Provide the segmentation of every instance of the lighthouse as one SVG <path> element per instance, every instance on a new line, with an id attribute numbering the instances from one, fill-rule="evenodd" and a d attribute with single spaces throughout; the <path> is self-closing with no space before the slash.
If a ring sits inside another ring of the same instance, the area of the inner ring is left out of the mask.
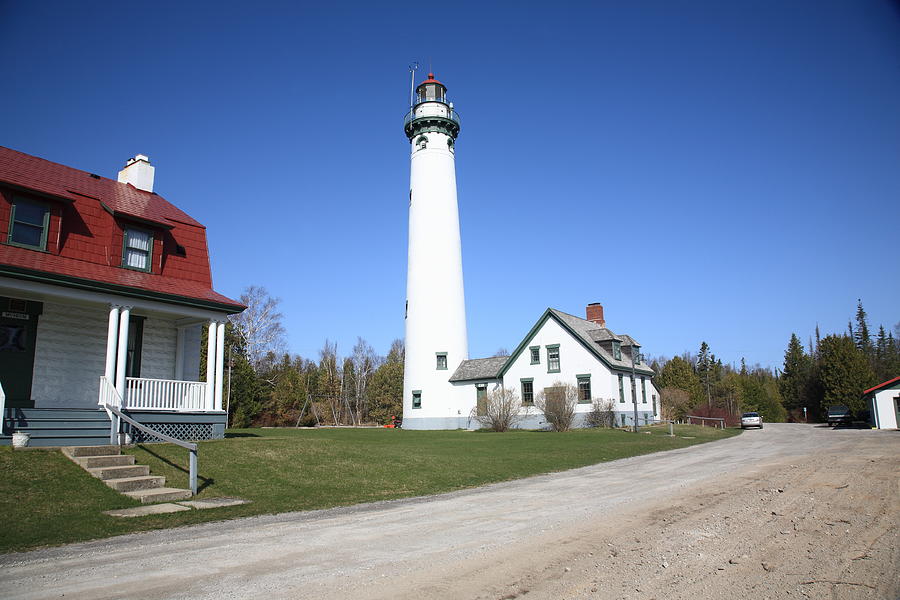
<path id="1" fill-rule="evenodd" d="M 403 427 L 410 429 L 456 429 L 465 419 L 469 409 L 459 396 L 463 391 L 447 381 L 457 366 L 468 357 L 461 247 L 455 171 L 455 143 L 460 128 L 459 119 L 446 95 L 446 87 L 429 73 L 428 78 L 416 87 L 413 103 L 404 123 L 404 131 L 410 143 L 410 176 L 407 285 L 405 328 L 405 359 L 403 405 Z"/>

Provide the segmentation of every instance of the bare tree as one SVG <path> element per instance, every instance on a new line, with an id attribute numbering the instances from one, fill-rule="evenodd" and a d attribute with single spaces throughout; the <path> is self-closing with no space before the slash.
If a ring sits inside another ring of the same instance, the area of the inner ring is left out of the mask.
<path id="1" fill-rule="evenodd" d="M 353 366 L 355 403 L 358 421 L 366 419 L 368 415 L 368 385 L 378 365 L 378 358 L 373 348 L 363 338 L 359 337 L 350 357 Z"/>
<path id="2" fill-rule="evenodd" d="M 547 421 L 551 426 L 553 430 L 561 432 L 569 430 L 573 424 L 578 398 L 578 388 L 574 385 L 557 381 L 550 387 L 545 389 L 538 393 L 535 399 L 535 406 L 542 411 Z"/>
<path id="3" fill-rule="evenodd" d="M 280 299 L 272 298 L 264 287 L 256 286 L 248 286 L 240 297 L 240 302 L 248 307 L 243 312 L 229 317 L 245 346 L 248 359 L 257 371 L 265 357 L 270 353 L 276 356 L 282 355 L 285 347 L 285 330 L 282 324 L 283 315 L 277 310 Z"/>
<path id="4" fill-rule="evenodd" d="M 516 391 L 511 388 L 498 387 L 487 394 L 486 402 L 480 411 L 478 406 L 472 409 L 471 418 L 494 431 L 503 432 L 516 427 L 530 412 L 530 406 L 522 404 Z"/>
<path id="5" fill-rule="evenodd" d="M 507 357 L 511 354 L 510 353 L 507 348 L 503 347 L 500 347 L 494 354 L 495 357 Z"/>
<path id="6" fill-rule="evenodd" d="M 592 410 L 585 415 L 585 422 L 588 427 L 605 427 L 610 428 L 615 426 L 615 410 L 614 412 L 615 403 L 613 399 L 594 399 L 592 403 Z"/>
<path id="7" fill-rule="evenodd" d="M 680 419 L 690 412 L 692 401 L 689 393 L 683 390 L 673 387 L 666 387 L 661 390 L 660 407 L 662 417 L 666 419 Z"/>

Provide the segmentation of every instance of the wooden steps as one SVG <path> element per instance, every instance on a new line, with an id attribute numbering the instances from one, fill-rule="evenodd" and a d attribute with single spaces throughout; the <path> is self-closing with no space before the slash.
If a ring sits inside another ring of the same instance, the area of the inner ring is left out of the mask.
<path id="1" fill-rule="evenodd" d="M 71 446 L 62 448 L 63 454 L 97 478 L 113 489 L 143 503 L 166 502 L 191 498 L 191 490 L 165 487 L 165 477 L 150 475 L 149 467 L 145 465 L 137 465 L 133 456 L 121 454 L 121 448 L 113 445 L 100 445 L 98 446 Z"/>

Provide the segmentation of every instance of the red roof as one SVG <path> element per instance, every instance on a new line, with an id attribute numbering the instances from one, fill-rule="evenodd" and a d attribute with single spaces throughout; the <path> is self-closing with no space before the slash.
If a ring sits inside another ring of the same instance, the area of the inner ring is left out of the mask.
<path id="1" fill-rule="evenodd" d="M 39 158 L 0 146 L 0 271 L 12 277 L 39 278 L 45 273 L 50 281 L 64 285 L 82 285 L 85 281 L 98 283 L 112 290 L 143 292 L 173 296 L 167 300 L 178 302 L 180 298 L 214 304 L 225 310 L 240 310 L 244 306 L 212 290 L 205 227 L 157 194 L 137 189 L 133 186 Z M 30 192 L 40 199 L 59 198 L 62 202 L 50 202 L 51 213 L 46 252 L 6 245 L 13 194 L 26 195 Z M 152 273 L 122 268 L 123 223 L 134 220 L 153 232 Z"/>
<path id="2" fill-rule="evenodd" d="M 428 73 L 428 79 L 427 79 L 423 81 L 418 85 L 423 85 L 431 83 L 435 83 L 441 85 L 445 87 L 442 83 L 434 78 L 434 74 L 432 73 Z"/>
<path id="3" fill-rule="evenodd" d="M 900 376 L 894 378 L 877 385 L 864 391 L 862 395 L 866 395 L 877 390 L 888 387 L 892 384 L 896 382 L 900 382 Z"/>

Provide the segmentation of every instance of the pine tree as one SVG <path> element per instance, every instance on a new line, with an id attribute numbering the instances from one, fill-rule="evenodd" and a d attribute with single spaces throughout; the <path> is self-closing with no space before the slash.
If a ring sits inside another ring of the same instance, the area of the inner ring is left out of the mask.
<path id="1" fill-rule="evenodd" d="M 875 383 L 875 377 L 868 360 L 849 336 L 830 335 L 822 339 L 820 347 L 820 369 L 824 408 L 831 405 L 846 405 L 856 412 L 865 408 L 861 399 L 862 392 Z"/>
<path id="2" fill-rule="evenodd" d="M 812 368 L 812 358 L 805 353 L 798 337 L 792 333 L 784 358 L 784 367 L 782 375 L 779 381 L 779 387 L 784 404 L 787 409 L 797 409 L 805 407 L 809 409 L 809 399 L 807 395 Z"/>
<path id="3" fill-rule="evenodd" d="M 703 401 L 704 397 L 700 380 L 688 362 L 682 358 L 676 356 L 670 360 L 664 365 L 656 382 L 660 390 L 667 387 L 681 390 L 689 394 L 691 406 L 696 406 Z"/>
<path id="4" fill-rule="evenodd" d="M 862 305 L 861 300 L 858 300 L 858 305 L 856 315 L 857 326 L 854 334 L 851 326 L 851 333 L 857 346 L 866 356 L 871 358 L 872 352 L 872 346 L 867 319 L 867 315 Z"/>

